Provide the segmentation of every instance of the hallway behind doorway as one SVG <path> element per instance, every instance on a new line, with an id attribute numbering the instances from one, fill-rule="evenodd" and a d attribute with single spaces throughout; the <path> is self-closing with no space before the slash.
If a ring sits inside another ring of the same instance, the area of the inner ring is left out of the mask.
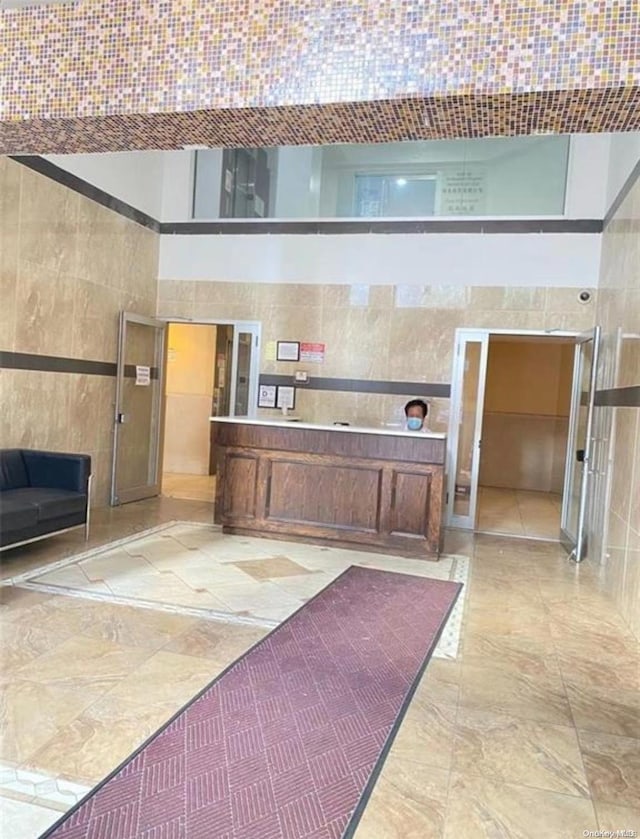
<path id="1" fill-rule="evenodd" d="M 212 503 L 215 496 L 215 475 L 199 475 L 165 472 L 162 477 L 162 483 L 161 494 L 166 497 L 187 500 L 202 501 Z"/>
<path id="2" fill-rule="evenodd" d="M 478 499 L 478 530 L 485 533 L 505 534 L 522 537 L 557 540 L 559 535 L 562 498 L 560 493 L 543 492 L 487 487 L 480 487 Z"/>
<path id="3" fill-rule="evenodd" d="M 168 329 L 168 344 L 166 368 L 165 419 L 161 494 L 166 497 L 198 501 L 213 502 L 215 490 L 215 479 L 210 440 L 210 417 L 215 410 L 218 394 L 224 390 L 216 365 L 217 357 L 221 357 L 222 380 L 226 372 L 226 354 L 218 352 L 218 342 L 225 327 L 218 329 L 215 325 L 170 323 Z"/>
<path id="4" fill-rule="evenodd" d="M 477 531 L 515 536 L 559 540 L 561 513 L 566 460 L 574 358 L 574 340 L 540 336 L 510 335 L 491 335 L 489 345 L 483 418 L 479 481 Z"/>

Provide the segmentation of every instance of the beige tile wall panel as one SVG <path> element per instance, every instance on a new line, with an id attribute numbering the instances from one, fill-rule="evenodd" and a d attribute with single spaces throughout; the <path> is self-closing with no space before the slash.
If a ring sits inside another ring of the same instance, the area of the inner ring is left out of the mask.
<path id="1" fill-rule="evenodd" d="M 126 309 L 152 316 L 156 311 L 158 248 L 157 235 L 7 158 L 0 158 L 0 349 L 23 353 L 116 363 L 119 310 Z M 107 376 L 2 369 L 0 375 L 2 406 L 0 413 L 0 446 L 18 446 L 82 452 L 92 455 L 94 476 L 94 504 L 108 503 L 112 449 L 115 377 Z"/>

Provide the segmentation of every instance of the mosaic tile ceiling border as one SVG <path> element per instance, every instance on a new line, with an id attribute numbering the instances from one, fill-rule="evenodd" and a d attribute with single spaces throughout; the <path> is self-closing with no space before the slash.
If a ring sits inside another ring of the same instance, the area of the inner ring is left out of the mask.
<path id="1" fill-rule="evenodd" d="M 637 65 L 640 17 L 632 0 L 577 0 L 525 2 L 518 0 L 380 0 L 373 2 L 362 0 L 225 0 L 217 3 L 201 0 L 88 0 L 75 4 L 57 4 L 5 11 L 0 40 L 11 47 L 6 58 L 9 77 L 27 84 L 11 86 L 4 105 L 6 119 L 80 116 L 306 104 L 392 99 L 409 95 L 429 97 L 476 92 L 492 94 L 569 89 L 600 89 L 639 84 L 640 69 Z"/>
<path id="2" fill-rule="evenodd" d="M 503 96 L 460 96 L 427 100 L 419 99 L 211 111 L 192 111 L 187 113 L 122 115 L 103 117 L 0 122 L 0 154 L 42 154 L 157 149 L 178 149 L 188 144 L 201 144 L 206 146 L 249 147 L 342 143 L 366 143 L 463 137 L 503 136 L 540 133 L 584 133 L 640 130 L 640 86 L 612 90 L 564 91 Z"/>
<path id="3" fill-rule="evenodd" d="M 0 17 L 0 76 L 5 82 L 0 103 L 0 152 L 11 153 L 115 150 L 129 148 L 175 148 L 187 143 L 242 145 L 355 142 L 544 132 L 628 130 L 640 127 L 640 18 L 634 0 L 579 0 L 524 2 L 517 0 L 378 0 L 295 0 L 227 0 L 217 3 L 200 0 L 86 0 L 78 3 L 5 10 Z"/>

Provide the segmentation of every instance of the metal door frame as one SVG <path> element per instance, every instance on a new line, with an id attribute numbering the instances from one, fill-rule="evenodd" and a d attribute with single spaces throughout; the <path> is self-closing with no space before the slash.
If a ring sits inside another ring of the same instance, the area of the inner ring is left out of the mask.
<path id="1" fill-rule="evenodd" d="M 259 361 L 261 326 L 260 322 L 250 321 L 234 321 L 232 352 L 231 386 L 230 391 L 230 416 L 236 416 L 235 410 L 237 391 L 237 381 L 239 346 L 239 332 L 252 334 L 252 347 L 249 377 L 248 410 L 248 417 L 254 417 L 257 412 L 257 407 L 259 380 Z"/>
<path id="2" fill-rule="evenodd" d="M 520 337 L 570 338 L 577 339 L 581 334 L 574 330 L 541 330 L 478 328 L 456 328 L 454 339 L 454 352 L 452 369 L 449 426 L 447 445 L 447 482 L 446 527 L 475 530 L 475 516 L 477 509 L 477 485 L 479 477 L 480 456 L 477 458 L 476 475 L 472 475 L 472 485 L 471 492 L 474 497 L 473 485 L 475 481 L 475 496 L 468 515 L 460 518 L 452 513 L 455 495 L 455 468 L 457 460 L 459 413 L 462 409 L 461 394 L 462 377 L 460 367 L 463 363 L 459 349 L 464 339 L 474 336 L 476 340 L 487 341 L 483 351 L 487 353 L 487 358 L 481 371 L 483 378 L 481 385 L 482 410 L 476 418 L 476 424 L 474 432 L 474 446 L 481 450 L 482 421 L 484 410 L 484 396 L 486 380 L 489 340 L 492 336 L 509 335 Z M 470 526 L 468 521 L 473 513 L 474 519 Z M 467 520 L 460 524 L 460 519 Z"/>
<path id="3" fill-rule="evenodd" d="M 161 319 L 144 316 L 122 310 L 119 315 L 119 332 L 114 419 L 113 451 L 111 475 L 110 504 L 114 506 L 158 495 L 160 490 L 160 474 L 159 470 L 162 435 L 164 396 L 164 383 L 167 331 L 165 322 Z M 118 448 L 120 427 L 123 423 L 124 417 L 122 410 L 123 387 L 125 375 L 125 360 L 127 324 L 132 323 L 155 328 L 157 332 L 156 352 L 158 364 L 158 388 L 153 400 L 151 426 L 154 439 L 150 448 L 150 464 L 153 474 L 149 476 L 149 483 L 143 487 L 135 488 L 118 493 L 117 488 Z"/>
<path id="4" fill-rule="evenodd" d="M 601 332 L 600 325 L 577 335 L 574 359 L 574 371 L 570 413 L 561 517 L 561 542 L 571 557 L 577 564 L 585 558 L 587 549 L 586 538 L 586 530 L 589 500 L 590 478 L 593 473 L 591 465 L 594 450 L 593 427 Z M 593 340 L 593 350 L 589 375 L 589 397 L 587 405 L 587 419 L 585 431 L 585 445 L 581 479 L 578 515 L 575 538 L 566 530 L 572 493 L 568 492 L 573 475 L 574 459 L 576 455 L 576 435 L 581 405 L 582 383 L 582 358 L 583 346 Z"/>
<path id="5" fill-rule="evenodd" d="M 489 332 L 484 330 L 458 329 L 455 335 L 451 398 L 451 407 L 449 431 L 447 495 L 447 524 L 452 527 L 470 530 L 475 529 L 479 472 L 479 457 L 481 441 L 489 339 Z M 463 349 L 469 343 L 480 343 L 481 349 L 477 394 L 476 413 L 473 436 L 473 456 L 469 501 L 469 513 L 465 516 L 456 515 L 454 511 L 460 423 L 463 406 L 463 394 L 465 353 Z"/>

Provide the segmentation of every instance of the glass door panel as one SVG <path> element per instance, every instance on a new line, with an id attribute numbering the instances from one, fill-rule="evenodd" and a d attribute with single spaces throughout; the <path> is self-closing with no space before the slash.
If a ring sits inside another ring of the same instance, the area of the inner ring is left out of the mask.
<path id="1" fill-rule="evenodd" d="M 591 463 L 593 459 L 593 445 L 592 432 L 598 350 L 600 327 L 596 328 L 577 338 L 574 371 L 574 377 L 564 486 L 561 531 L 562 542 L 577 563 L 584 558 L 587 550 L 586 529 L 590 490 Z"/>
<path id="2" fill-rule="evenodd" d="M 165 324 L 150 318 L 123 312 L 120 317 L 120 338 L 117 368 L 116 403 L 114 430 L 114 448 L 112 470 L 111 505 L 117 505 L 157 495 L 159 491 L 160 426 L 163 386 Z"/>
<path id="3" fill-rule="evenodd" d="M 478 481 L 485 383 L 488 347 L 488 333 L 458 333 L 456 340 L 454 371 L 452 386 L 452 408 L 449 437 L 450 457 L 448 479 L 448 523 L 452 526 L 474 530 L 476 521 Z"/>
<path id="4" fill-rule="evenodd" d="M 233 341 L 233 349 L 231 379 L 231 416 L 255 416 L 257 404 L 259 350 L 259 325 L 254 323 L 240 323 L 235 325 Z"/>

